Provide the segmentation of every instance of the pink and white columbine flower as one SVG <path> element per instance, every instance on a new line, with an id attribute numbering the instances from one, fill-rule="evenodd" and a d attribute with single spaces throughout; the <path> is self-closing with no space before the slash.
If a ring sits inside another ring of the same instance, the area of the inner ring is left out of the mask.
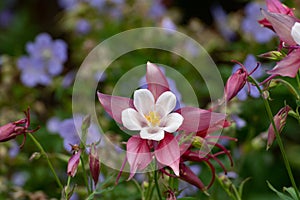
<path id="1" fill-rule="evenodd" d="M 138 134 L 132 136 L 126 143 L 126 158 L 130 166 L 130 175 L 129 180 L 133 177 L 137 170 L 143 170 L 150 164 L 154 156 L 157 162 L 157 165 L 162 167 L 166 166 L 171 168 L 176 176 L 180 176 L 180 158 L 183 151 L 178 142 L 180 137 L 174 136 L 173 133 L 179 130 L 184 131 L 185 134 L 201 132 L 208 133 L 214 130 L 219 129 L 228 125 L 225 119 L 226 115 L 221 113 L 216 113 L 198 108 L 190 107 L 186 107 L 173 111 L 176 104 L 176 96 L 170 90 L 166 77 L 156 65 L 148 62 L 146 75 L 147 89 L 140 89 L 135 91 L 132 99 L 124 97 L 114 96 L 103 94 L 98 92 L 98 99 L 108 114 L 118 123 L 123 125 L 126 129 L 134 131 L 139 131 Z M 125 164 L 124 162 L 121 171 L 121 173 Z"/>
<path id="2" fill-rule="evenodd" d="M 179 128 L 183 121 L 183 117 L 178 113 L 171 113 L 176 105 L 176 96 L 172 92 L 168 91 L 161 94 L 155 102 L 154 97 L 151 92 L 147 89 L 139 89 L 134 92 L 133 103 L 135 108 L 128 108 L 122 111 L 122 122 L 125 128 L 135 131 L 139 130 L 141 132 L 139 134 L 142 139 L 146 139 L 150 140 L 161 141 L 164 137 L 166 132 L 173 133 Z"/>
<path id="3" fill-rule="evenodd" d="M 269 80 L 276 76 L 282 76 L 295 77 L 300 67 L 300 20 L 295 17 L 292 9 L 287 7 L 277 0 L 270 0 L 266 2 L 268 6 L 268 11 L 262 10 L 262 12 L 265 18 L 264 20 L 260 21 L 261 24 L 271 29 L 276 32 L 280 39 L 280 43 L 279 50 L 283 47 L 288 49 L 289 51 L 286 57 L 277 63 L 277 65 L 272 69 L 267 72 L 272 75 L 266 80 Z"/>

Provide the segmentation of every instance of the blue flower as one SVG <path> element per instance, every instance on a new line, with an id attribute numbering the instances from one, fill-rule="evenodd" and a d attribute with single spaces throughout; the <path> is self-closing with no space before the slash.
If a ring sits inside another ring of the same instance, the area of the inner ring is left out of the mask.
<path id="1" fill-rule="evenodd" d="M 53 77 L 61 73 L 63 69 L 63 64 L 67 59 L 67 44 L 62 40 L 52 40 L 49 34 L 45 33 L 40 33 L 36 38 L 34 43 L 30 42 L 26 44 L 26 49 L 29 56 L 22 56 L 18 59 L 17 64 L 18 68 L 22 71 L 21 80 L 25 85 L 29 87 L 33 87 L 38 84 L 45 85 L 49 85 L 51 82 Z"/>
<path id="2" fill-rule="evenodd" d="M 221 5 L 218 4 L 211 7 L 211 13 L 215 23 L 218 30 L 225 39 L 229 41 L 233 41 L 236 37 L 236 35 L 232 29 L 230 28 L 227 14 Z"/>
<path id="3" fill-rule="evenodd" d="M 151 18 L 157 20 L 164 16 L 166 12 L 166 8 L 165 7 L 162 3 L 161 0 L 151 0 L 152 4 L 150 8 L 149 13 L 148 13 Z"/>
<path id="4" fill-rule="evenodd" d="M 91 24 L 89 23 L 90 22 L 84 19 L 79 19 L 76 24 L 76 32 L 82 35 L 88 34 L 90 32 L 91 28 Z"/>
<path id="5" fill-rule="evenodd" d="M 242 22 L 242 28 L 244 32 L 252 35 L 257 42 L 261 43 L 265 43 L 269 41 L 270 41 L 275 34 L 270 30 L 262 27 L 258 22 L 258 20 L 262 19 L 262 15 L 260 10 L 263 6 L 262 4 L 256 3 L 250 2 L 252 3 L 247 4 L 245 8 L 245 15 L 246 15 L 243 21 Z"/>
<path id="6" fill-rule="evenodd" d="M 250 87 L 251 88 L 248 88 L 248 84 L 245 84 L 245 85 L 240 91 L 237 95 L 237 98 L 240 100 L 246 100 L 248 96 L 248 91 L 250 91 L 250 96 L 257 98 L 261 95 L 260 94 L 257 88 L 249 83 Z M 248 72 L 250 73 L 257 65 L 257 61 L 254 55 L 250 54 L 245 58 L 244 65 Z M 260 65 L 260 67 L 256 69 L 256 71 L 250 75 L 254 78 L 260 78 L 263 74 L 263 72 Z M 233 68 L 232 73 L 236 72 L 240 67 L 240 65 L 236 64 Z"/>
<path id="7" fill-rule="evenodd" d="M 76 127 L 80 128 L 82 124 L 82 122 L 84 118 L 82 115 L 75 115 L 74 118 L 70 118 L 63 120 L 62 121 L 55 117 L 52 118 L 48 120 L 47 124 L 47 128 L 50 132 L 54 133 L 58 133 L 63 139 L 64 144 L 64 148 L 68 151 L 71 151 L 71 147 L 70 144 L 74 145 L 76 144 L 80 144 L 80 138 L 78 133 Z M 86 142 L 87 145 L 91 145 L 93 143 L 99 142 L 101 135 L 98 128 L 95 124 L 92 123 L 88 129 L 87 137 Z M 101 141 L 100 145 L 104 145 L 104 141 L 101 140 Z"/>

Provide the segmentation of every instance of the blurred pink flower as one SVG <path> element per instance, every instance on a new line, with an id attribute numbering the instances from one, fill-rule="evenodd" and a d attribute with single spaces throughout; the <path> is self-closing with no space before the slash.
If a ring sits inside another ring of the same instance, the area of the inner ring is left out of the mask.
<path id="1" fill-rule="evenodd" d="M 275 115 L 273 119 L 275 123 L 275 126 L 276 128 L 279 133 L 281 132 L 286 123 L 286 118 L 287 120 L 288 112 L 292 109 L 287 105 L 285 106 L 279 110 L 279 112 Z M 267 148 L 268 149 L 269 149 L 271 145 L 272 145 L 276 137 L 275 131 L 272 124 L 270 124 L 268 131 Z"/>
<path id="2" fill-rule="evenodd" d="M 39 127 L 33 130 L 28 130 L 28 129 L 30 125 L 30 114 L 29 109 L 28 107 L 27 111 L 24 111 L 26 118 L 18 120 L 19 121 L 11 122 L 9 123 L 0 127 L 0 142 L 4 142 L 15 138 L 17 136 L 22 134 L 24 135 L 24 139 L 20 147 L 21 147 L 24 145 L 26 138 L 26 134 L 28 133 L 32 133 L 38 130 L 39 128 Z"/>

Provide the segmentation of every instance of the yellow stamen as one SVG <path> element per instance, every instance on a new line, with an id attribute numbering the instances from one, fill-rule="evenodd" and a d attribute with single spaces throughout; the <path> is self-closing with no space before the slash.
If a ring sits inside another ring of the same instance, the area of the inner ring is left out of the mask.
<path id="1" fill-rule="evenodd" d="M 154 111 L 150 111 L 146 116 L 145 114 L 145 118 L 146 118 L 149 123 L 150 121 L 151 126 L 158 126 L 160 123 L 160 117 L 158 113 Z"/>

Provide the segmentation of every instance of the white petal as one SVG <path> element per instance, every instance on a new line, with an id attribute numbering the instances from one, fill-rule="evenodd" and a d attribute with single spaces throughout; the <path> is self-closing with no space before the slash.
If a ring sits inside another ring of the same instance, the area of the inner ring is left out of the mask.
<path id="1" fill-rule="evenodd" d="M 291 33 L 292 36 L 295 42 L 299 45 L 300 45 L 300 23 L 296 22 L 292 28 Z"/>
<path id="2" fill-rule="evenodd" d="M 181 125 L 184 119 L 179 113 L 172 113 L 168 115 L 163 119 L 162 118 L 161 126 L 163 126 L 163 130 L 168 132 L 171 133 L 175 132 Z"/>
<path id="3" fill-rule="evenodd" d="M 146 122 L 144 118 L 135 110 L 131 108 L 126 108 L 128 109 L 123 110 L 121 114 L 121 119 L 124 126 L 126 128 L 129 130 L 140 130 L 145 126 Z"/>
<path id="4" fill-rule="evenodd" d="M 171 112 L 172 112 L 176 105 L 176 97 L 172 92 L 168 91 L 160 95 L 157 100 L 155 105 L 156 107 L 156 111 L 160 113 L 162 119 L 164 117 Z"/>
<path id="5" fill-rule="evenodd" d="M 139 89 L 134 92 L 134 105 L 135 107 L 141 114 L 146 115 L 151 111 L 153 111 L 154 103 L 154 98 L 152 94 L 149 90 L 145 89 Z"/>
<path id="6" fill-rule="evenodd" d="M 143 139 L 153 140 L 158 141 L 162 140 L 164 137 L 165 133 L 163 129 L 158 127 L 145 127 L 147 128 L 142 128 L 140 132 L 140 137 Z"/>

